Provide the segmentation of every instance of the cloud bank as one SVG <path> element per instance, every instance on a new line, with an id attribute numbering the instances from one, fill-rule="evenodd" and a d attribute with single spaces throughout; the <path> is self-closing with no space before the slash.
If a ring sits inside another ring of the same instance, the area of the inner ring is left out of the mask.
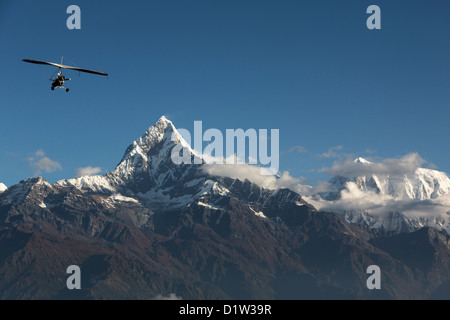
<path id="1" fill-rule="evenodd" d="M 95 167 L 87 166 L 89 167 L 84 167 L 76 169 L 76 177 L 79 178 L 83 176 L 89 176 L 98 174 L 103 170 L 99 167 Z"/>
<path id="2" fill-rule="evenodd" d="M 328 172 L 332 176 L 356 177 L 360 176 L 381 175 L 407 175 L 414 174 L 416 170 L 427 162 L 417 153 L 410 153 L 398 159 L 392 158 L 385 159 L 380 162 L 368 165 L 363 163 L 355 163 L 351 160 L 348 160 L 342 163 L 335 162 Z"/>
<path id="3" fill-rule="evenodd" d="M 225 177 L 229 177 L 235 179 L 245 180 L 246 179 L 264 188 L 271 189 L 287 188 L 301 194 L 310 193 L 311 188 L 303 184 L 301 178 L 292 177 L 288 171 L 282 172 L 279 176 L 271 175 L 262 175 L 260 171 L 265 169 L 255 165 L 241 164 L 214 164 L 210 165 L 203 165 L 202 170 L 206 173 L 214 176 Z"/>
<path id="4" fill-rule="evenodd" d="M 433 224 L 437 221 L 442 221 L 446 229 L 450 228 L 445 224 L 450 223 L 450 194 L 445 194 L 433 199 L 420 200 L 414 199 L 395 199 L 392 195 L 381 194 L 368 190 L 362 191 L 355 182 L 348 182 L 345 189 L 340 192 L 340 198 L 332 201 L 323 200 L 318 194 L 322 192 L 334 191 L 331 182 L 322 181 L 313 187 L 305 186 L 301 178 L 292 177 L 287 171 L 281 173 L 278 177 L 271 175 L 261 175 L 259 166 L 253 165 L 223 165 L 215 164 L 203 166 L 203 171 L 211 175 L 243 180 L 248 180 L 264 188 L 272 189 L 287 188 L 299 193 L 305 200 L 319 210 L 343 214 L 347 212 L 360 213 L 367 213 L 375 217 L 381 217 L 391 213 L 400 213 L 408 218 L 418 218 Z M 398 176 L 411 175 L 426 162 L 418 153 L 411 153 L 399 158 L 384 159 L 377 163 L 361 163 L 350 160 L 334 163 L 332 167 L 327 170 L 331 176 L 341 176 L 350 177 L 380 175 Z"/>
<path id="5" fill-rule="evenodd" d="M 378 194 L 372 191 L 363 191 L 353 182 L 348 182 L 345 189 L 341 191 L 341 198 L 333 201 L 326 201 L 317 196 L 306 196 L 304 199 L 310 203 L 319 210 L 339 213 L 343 214 L 347 212 L 365 212 L 375 216 L 383 216 L 390 213 L 401 213 L 410 218 L 435 218 L 450 219 L 450 194 L 446 194 L 434 199 L 419 200 L 415 199 L 395 199 L 389 195 Z"/>
<path id="6" fill-rule="evenodd" d="M 62 166 L 57 162 L 50 159 L 49 157 L 45 156 L 45 152 L 41 149 L 39 149 L 30 157 L 27 158 L 28 163 L 29 161 L 29 166 L 33 169 L 35 176 L 39 175 L 43 172 L 49 173 L 53 172 L 57 170 L 62 170 Z"/>

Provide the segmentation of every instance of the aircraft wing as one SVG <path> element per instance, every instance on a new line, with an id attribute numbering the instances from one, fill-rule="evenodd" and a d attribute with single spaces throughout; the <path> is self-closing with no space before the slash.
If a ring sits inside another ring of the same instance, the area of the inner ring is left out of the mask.
<path id="1" fill-rule="evenodd" d="M 61 68 L 73 70 L 89 73 L 94 74 L 106 76 L 109 74 L 101 71 L 97 71 L 88 69 L 79 68 L 68 66 L 62 66 Z"/>
<path id="2" fill-rule="evenodd" d="M 100 75 L 107 76 L 109 74 L 101 71 L 98 71 L 87 69 L 80 68 L 63 65 L 55 63 L 47 62 L 38 60 L 30 59 L 23 59 L 24 62 L 32 63 L 34 64 L 49 65 L 64 69 L 68 69 L 78 71 L 83 72 Z"/>

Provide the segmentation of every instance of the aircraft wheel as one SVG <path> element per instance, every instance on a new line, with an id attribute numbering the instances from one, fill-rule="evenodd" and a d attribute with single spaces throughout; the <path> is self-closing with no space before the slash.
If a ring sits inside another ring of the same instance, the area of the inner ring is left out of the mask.
<path id="1" fill-rule="evenodd" d="M 54 91 L 54 87 L 51 87 L 51 90 Z"/>
<path id="2" fill-rule="evenodd" d="M 66 88 L 66 92 L 69 92 L 69 90 L 70 89 Z"/>

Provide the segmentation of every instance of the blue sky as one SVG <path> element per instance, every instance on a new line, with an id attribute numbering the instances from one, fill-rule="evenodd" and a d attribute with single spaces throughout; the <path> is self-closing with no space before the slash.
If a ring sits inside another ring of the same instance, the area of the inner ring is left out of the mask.
<path id="1" fill-rule="evenodd" d="M 9 186 L 40 173 L 50 181 L 74 177 L 79 167 L 101 167 L 103 173 L 113 169 L 120 160 L 127 146 L 164 114 L 178 127 L 192 130 L 194 120 L 202 120 L 204 128 L 280 129 L 280 171 L 288 170 L 292 176 L 307 178 L 312 185 L 319 179 L 328 179 L 326 173 L 314 171 L 350 157 L 364 156 L 375 159 L 396 158 L 417 151 L 431 166 L 450 173 L 449 79 L 450 71 L 450 4 L 446 1 L 370 1 L 358 0 L 336 1 L 191 0 L 177 1 L 4 1 L 0 1 L 0 137 L 0 181 Z M 66 84 L 72 91 L 51 91 L 49 78 L 54 68 L 23 63 L 20 59 L 27 58 L 58 62 L 62 55 L 66 63 L 108 72 L 109 79 L 89 74 L 67 73 L 74 80 Z M 372 4 L 381 6 L 382 30 L 368 30 L 366 8 Z M 81 30 L 68 30 L 66 8 L 74 3 L 81 8 Z M 43 159 L 54 171 L 48 172 L 33 165 Z"/>

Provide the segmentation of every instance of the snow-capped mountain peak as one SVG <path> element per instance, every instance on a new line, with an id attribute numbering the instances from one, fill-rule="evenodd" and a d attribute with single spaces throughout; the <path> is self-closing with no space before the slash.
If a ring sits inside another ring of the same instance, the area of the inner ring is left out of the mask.
<path id="1" fill-rule="evenodd" d="M 361 174 L 357 176 L 344 176 L 340 175 L 333 177 L 330 181 L 333 191 L 321 194 L 325 200 L 333 200 L 340 197 L 340 191 L 347 189 L 347 183 L 355 183 L 360 191 L 370 191 L 380 195 L 385 195 L 390 196 L 397 200 L 404 200 L 413 199 L 418 200 L 433 199 L 439 196 L 450 193 L 450 178 L 443 172 L 435 170 L 423 168 L 418 168 L 409 173 L 382 172 L 383 166 L 360 157 L 353 160 L 353 165 L 359 167 Z"/>
<path id="2" fill-rule="evenodd" d="M 450 230 L 450 220 L 446 212 L 450 198 L 450 178 L 443 172 L 430 169 L 417 167 L 406 170 L 399 166 L 394 169 L 389 170 L 389 166 L 384 163 L 372 163 L 362 158 L 356 158 L 351 165 L 346 164 L 348 172 L 358 173 L 358 176 L 335 175 L 330 181 L 330 188 L 328 192 L 319 193 L 322 200 L 317 203 L 311 202 L 316 207 L 337 212 L 344 216 L 347 221 L 366 224 L 376 228 L 384 228 L 388 230 L 411 231 L 424 226 L 431 226 L 439 229 Z"/>
<path id="3" fill-rule="evenodd" d="M 42 177 L 38 177 L 36 178 L 31 178 L 26 181 L 22 181 L 19 183 L 1 192 L 2 196 L 4 196 L 7 201 L 13 204 L 16 204 L 29 198 L 33 198 L 34 199 L 43 197 L 48 191 L 52 190 L 53 186 Z"/>
<path id="4" fill-rule="evenodd" d="M 358 164 L 365 164 L 370 165 L 368 164 L 373 164 L 373 163 L 361 157 L 359 157 L 355 159 L 354 158 L 353 163 Z"/>
<path id="5" fill-rule="evenodd" d="M 183 138 L 174 126 L 171 121 L 162 116 L 154 126 L 150 127 L 144 134 L 128 146 L 122 159 L 115 169 L 102 176 L 87 176 L 79 178 L 59 181 L 55 185 L 63 187 L 74 187 L 82 192 L 93 193 L 99 193 L 106 196 L 114 195 L 136 200 L 147 208 L 156 212 L 167 211 L 184 208 L 190 203 L 200 202 L 215 206 L 214 202 L 227 197 L 235 197 L 246 203 L 257 202 L 260 206 L 267 203 L 271 203 L 268 198 L 280 197 L 276 203 L 293 203 L 301 200 L 298 194 L 290 190 L 287 199 L 281 199 L 281 194 L 272 194 L 274 190 L 266 190 L 244 179 L 240 182 L 232 178 L 224 179 L 204 171 L 202 165 L 206 163 L 202 155 L 198 155 Z M 191 159 L 191 162 L 176 163 L 172 157 L 177 150 L 181 151 L 183 160 Z"/>
<path id="6" fill-rule="evenodd" d="M 88 176 L 72 179 L 59 181 L 57 184 L 62 186 L 71 185 L 81 190 L 86 190 L 96 192 L 116 193 L 125 186 L 130 187 L 134 192 L 144 194 L 151 188 L 160 187 L 167 185 L 179 178 L 181 173 L 179 168 L 172 162 L 171 157 L 172 150 L 175 145 L 181 144 L 185 150 L 192 157 L 197 155 L 190 147 L 177 130 L 171 121 L 163 116 L 153 125 L 143 135 L 131 143 L 126 150 L 121 160 L 114 170 L 102 176 Z"/>
<path id="7" fill-rule="evenodd" d="M 195 153 L 174 126 L 172 122 L 163 116 L 139 138 L 132 143 L 127 149 L 121 161 L 113 172 L 114 175 L 118 176 L 122 179 L 127 179 L 132 176 L 135 172 L 150 170 L 151 171 L 157 169 L 160 165 L 168 162 L 173 148 L 176 144 L 181 144 L 192 157 Z"/>
<path id="8" fill-rule="evenodd" d="M 163 116 L 140 137 L 130 144 L 116 168 L 102 176 L 89 176 L 73 179 L 58 181 L 57 186 L 71 186 L 83 191 L 110 194 L 117 194 L 138 199 L 155 210 L 168 210 L 185 206 L 186 204 L 194 201 L 203 194 L 214 194 L 223 189 L 211 180 L 209 176 L 201 173 L 200 166 L 194 163 L 204 163 L 202 157 L 193 150 L 178 131 L 170 120 Z M 176 164 L 172 159 L 172 153 L 176 145 L 181 145 L 184 157 L 185 153 L 192 160 L 192 164 Z M 194 161 L 194 158 L 200 158 L 200 161 Z"/>
<path id="9" fill-rule="evenodd" d="M 0 184 L 0 193 L 4 192 L 7 188 L 5 184 L 1 183 Z"/>
<path id="10" fill-rule="evenodd" d="M 369 176 L 362 176 L 351 179 L 357 183 L 361 190 L 373 191 L 379 194 L 392 196 L 393 198 L 398 200 L 411 199 L 422 200 L 429 199 L 433 199 L 441 195 L 450 193 L 450 180 L 445 173 L 430 169 L 421 168 L 417 168 L 413 174 L 391 175 L 393 174 L 377 175 L 373 174 Z"/>

